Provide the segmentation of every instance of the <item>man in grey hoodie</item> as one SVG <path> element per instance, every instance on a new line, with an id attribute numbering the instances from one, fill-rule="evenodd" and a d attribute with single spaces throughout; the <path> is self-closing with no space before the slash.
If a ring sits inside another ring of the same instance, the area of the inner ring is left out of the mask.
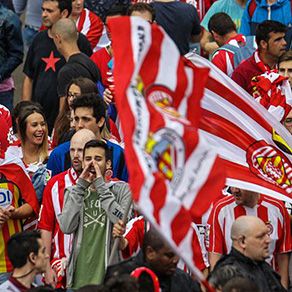
<path id="1" fill-rule="evenodd" d="M 112 244 L 112 228 L 114 223 L 121 219 L 131 199 L 131 194 L 127 183 L 121 181 L 111 182 L 106 182 L 106 177 L 111 168 L 110 151 L 106 143 L 102 141 L 91 140 L 85 144 L 83 152 L 83 170 L 78 179 L 75 185 L 65 190 L 64 200 L 64 204 L 62 212 L 58 217 L 61 230 L 66 234 L 74 233 L 74 239 L 72 245 L 72 250 L 67 269 L 67 286 L 76 289 L 88 284 L 98 284 L 102 282 L 105 272 Z"/>

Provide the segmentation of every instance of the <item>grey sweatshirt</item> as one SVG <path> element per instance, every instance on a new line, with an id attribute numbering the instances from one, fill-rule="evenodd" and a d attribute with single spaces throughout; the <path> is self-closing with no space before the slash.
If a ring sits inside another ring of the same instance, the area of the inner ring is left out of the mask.
<path id="1" fill-rule="evenodd" d="M 25 13 L 25 25 L 32 26 L 38 29 L 40 28 L 42 21 L 41 16 L 42 12 L 41 8 L 42 2 L 42 0 L 13 0 L 13 4 L 15 9 L 15 12 L 19 15 L 21 15 L 24 11 Z"/>
<path id="2" fill-rule="evenodd" d="M 72 249 L 67 269 L 67 283 L 68 287 L 72 287 L 74 270 L 82 241 L 83 229 L 84 201 L 84 197 L 90 184 L 80 177 L 75 185 L 65 190 L 64 197 L 64 203 L 62 212 L 58 216 L 58 220 L 61 230 L 66 234 L 74 234 Z M 117 222 L 117 220 L 122 218 L 125 209 L 131 199 L 131 193 L 127 183 L 121 181 L 105 183 L 103 178 L 97 178 L 93 183 L 100 196 L 101 206 L 105 211 L 109 220 L 107 222 L 107 242 L 105 247 L 106 251 L 106 266 L 109 257 L 113 242 L 112 233 L 113 224 Z M 118 253 L 115 256 L 115 262 L 118 262 Z M 130 219 L 132 212 L 130 211 L 127 218 Z"/>

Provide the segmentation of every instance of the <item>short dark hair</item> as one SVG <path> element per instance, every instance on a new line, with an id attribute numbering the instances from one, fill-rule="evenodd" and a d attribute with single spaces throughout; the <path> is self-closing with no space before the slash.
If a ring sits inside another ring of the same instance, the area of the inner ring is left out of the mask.
<path id="1" fill-rule="evenodd" d="M 127 15 L 131 16 L 134 11 L 142 12 L 147 11 L 151 14 L 152 18 L 152 21 L 154 21 L 156 16 L 155 9 L 150 5 L 146 3 L 137 3 L 130 5 L 130 6 L 127 12 Z"/>
<path id="2" fill-rule="evenodd" d="M 107 281 L 105 284 L 105 288 L 112 292 L 127 291 L 131 291 L 136 292 L 140 291 L 139 288 L 138 284 L 137 279 L 134 278 L 127 274 L 121 274 L 123 275 L 113 276 L 107 280 Z"/>
<path id="3" fill-rule="evenodd" d="M 142 248 L 144 256 L 145 256 L 146 252 L 146 248 L 149 246 L 156 251 L 158 251 L 164 247 L 165 245 L 164 241 L 163 240 L 157 231 L 154 230 L 152 226 L 145 234 L 144 237 Z"/>
<path id="4" fill-rule="evenodd" d="M 128 7 L 129 5 L 121 3 L 114 3 L 109 9 L 106 14 L 106 17 L 110 16 L 114 16 L 118 15 L 125 16 L 127 13 Z"/>
<path id="5" fill-rule="evenodd" d="M 17 233 L 11 236 L 9 240 L 8 239 L 7 247 L 8 257 L 12 264 L 14 268 L 20 268 L 24 266 L 27 262 L 28 257 L 30 253 L 38 254 L 40 246 L 39 245 L 38 241 L 41 237 L 41 235 L 39 231 L 35 230 L 33 231 L 28 231 Z"/>
<path id="6" fill-rule="evenodd" d="M 58 7 L 62 13 L 65 9 L 67 9 L 68 13 L 68 17 L 71 14 L 72 10 L 72 0 L 43 0 L 43 2 L 47 1 L 58 2 Z"/>
<path id="7" fill-rule="evenodd" d="M 102 140 L 89 140 L 85 145 L 83 151 L 83 157 L 85 157 L 85 153 L 86 149 L 93 148 L 100 148 L 104 149 L 105 153 L 106 162 L 107 161 L 109 160 L 112 161 L 111 149 L 108 147 L 107 143 Z"/>
<path id="8" fill-rule="evenodd" d="M 223 286 L 222 291 L 223 292 L 235 292 L 233 291 L 240 292 L 248 292 L 252 291 L 254 292 L 258 292 L 260 291 L 258 285 L 257 287 L 256 283 L 247 278 L 238 277 L 234 277 L 227 282 L 226 285 Z"/>
<path id="9" fill-rule="evenodd" d="M 258 24 L 256 30 L 256 42 L 259 47 L 260 42 L 263 40 L 266 42 L 268 42 L 270 38 L 270 34 L 271 32 L 278 33 L 286 33 L 287 31 L 287 27 L 283 24 L 277 21 L 270 20 L 266 20 L 261 23 Z"/>
<path id="10" fill-rule="evenodd" d="M 72 108 L 75 112 L 77 108 L 83 107 L 90 108 L 93 110 L 93 116 L 96 120 L 97 124 L 99 122 L 102 117 L 106 119 L 106 106 L 101 96 L 95 93 L 89 93 L 87 94 L 83 94 L 75 99 L 72 104 Z"/>
<path id="11" fill-rule="evenodd" d="M 218 12 L 220 13 L 215 13 L 210 19 L 208 23 L 208 29 L 210 33 L 213 31 L 221 36 L 223 36 L 233 31 L 236 31 L 236 26 L 235 24 L 229 15 L 223 12 Z"/>
<path id="12" fill-rule="evenodd" d="M 282 62 L 287 61 L 291 61 L 292 59 L 292 50 L 290 50 L 286 51 L 282 56 L 280 56 L 278 63 L 280 64 Z"/>

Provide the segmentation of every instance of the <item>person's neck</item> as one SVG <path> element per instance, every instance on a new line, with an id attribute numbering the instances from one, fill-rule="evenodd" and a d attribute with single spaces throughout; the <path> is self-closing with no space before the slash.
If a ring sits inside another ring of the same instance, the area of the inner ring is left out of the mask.
<path id="1" fill-rule="evenodd" d="M 76 15 L 71 14 L 70 17 L 70 19 L 74 20 L 76 23 L 79 18 L 80 16 L 80 14 L 74 14 Z"/>
<path id="2" fill-rule="evenodd" d="M 23 157 L 24 162 L 28 164 L 31 163 L 38 162 L 39 158 L 39 155 L 40 149 L 39 145 L 37 145 L 29 143 L 26 143 L 22 145 Z"/>
<path id="3" fill-rule="evenodd" d="M 15 268 L 13 272 L 12 277 L 14 278 L 20 283 L 27 288 L 30 289 L 36 275 L 36 273 L 33 267 L 29 266 L 24 266 L 26 267 L 19 268 Z"/>
<path id="4" fill-rule="evenodd" d="M 47 30 L 49 38 L 52 38 L 53 39 L 52 31 L 52 27 L 48 28 Z"/>
<path id="5" fill-rule="evenodd" d="M 233 38 L 237 36 L 237 32 L 236 31 L 232 31 L 228 33 L 224 36 L 224 41 L 225 43 L 231 39 L 232 38 Z"/>
<path id="6" fill-rule="evenodd" d="M 65 48 L 62 50 L 62 54 L 66 61 L 67 63 L 69 59 L 72 55 L 74 55 L 80 53 L 80 51 L 77 45 L 78 44 L 69 44 L 63 47 Z"/>
<path id="7" fill-rule="evenodd" d="M 272 70 L 277 64 L 278 60 L 274 57 L 264 52 L 259 51 L 259 55 L 261 60 L 264 64 L 269 66 Z"/>

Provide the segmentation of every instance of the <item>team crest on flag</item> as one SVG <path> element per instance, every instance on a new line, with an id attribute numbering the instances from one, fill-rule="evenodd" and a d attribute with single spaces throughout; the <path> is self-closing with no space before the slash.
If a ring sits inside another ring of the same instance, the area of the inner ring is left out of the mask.
<path id="1" fill-rule="evenodd" d="M 265 141 L 261 140 L 256 142 L 249 147 L 247 151 L 247 161 L 249 165 L 252 172 L 257 175 L 264 178 L 272 183 L 276 183 L 285 189 L 291 187 L 292 169 L 291 164 L 284 154 L 271 145 L 268 145 Z"/>

